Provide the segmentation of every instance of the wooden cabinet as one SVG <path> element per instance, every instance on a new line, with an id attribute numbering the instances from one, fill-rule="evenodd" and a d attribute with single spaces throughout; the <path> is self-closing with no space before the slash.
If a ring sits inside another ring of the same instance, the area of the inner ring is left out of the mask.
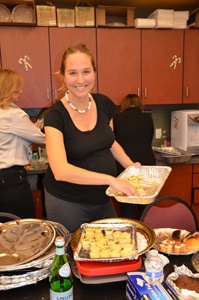
<path id="1" fill-rule="evenodd" d="M 61 60 L 64 52 L 69 46 L 78 44 L 79 43 L 85 43 L 88 48 L 94 57 L 96 62 L 96 28 L 49 28 L 50 48 L 50 57 L 51 61 L 52 79 L 53 101 L 55 101 L 63 97 L 65 90 L 61 90 L 62 83 L 58 75 L 59 69 L 61 64 Z"/>
<path id="2" fill-rule="evenodd" d="M 23 92 L 18 103 L 19 106 L 23 108 L 39 108 L 51 106 L 51 90 L 50 67 L 49 49 L 48 32 L 48 28 L 24 27 L 12 27 L 0 26 L 0 59 L 2 68 L 9 68 L 19 72 L 24 77 L 24 85 Z"/>
<path id="3" fill-rule="evenodd" d="M 172 170 L 164 185 L 162 189 L 158 195 L 158 197 L 167 195 L 171 195 L 179 197 L 183 199 L 190 205 L 191 205 L 192 199 L 192 166 L 191 164 L 189 165 L 179 165 L 171 166 Z"/>
<path id="4" fill-rule="evenodd" d="M 183 38 L 184 30 L 169 30 L 165 29 L 161 30 L 149 30 L 145 29 L 147 30 L 142 30 L 142 99 L 145 104 L 182 104 L 182 70 L 183 48 Z M 175 69 L 175 65 L 171 66 L 174 61 L 175 54 L 180 61 L 181 59 L 181 63 L 177 63 Z"/>
<path id="5" fill-rule="evenodd" d="M 184 54 L 184 75 L 183 96 L 183 103 L 199 103 L 199 80 L 198 82 L 199 74 L 199 29 L 195 29 L 197 30 L 185 30 Z"/>
<path id="6" fill-rule="evenodd" d="M 130 28 L 124 28 L 120 29 L 116 28 L 97 28 L 97 61 L 98 83 L 98 92 L 105 94 L 112 99 L 115 103 L 119 105 L 124 97 L 129 93 L 141 93 L 139 92 L 141 85 L 141 55 L 140 57 L 141 49 L 141 31 Z"/>

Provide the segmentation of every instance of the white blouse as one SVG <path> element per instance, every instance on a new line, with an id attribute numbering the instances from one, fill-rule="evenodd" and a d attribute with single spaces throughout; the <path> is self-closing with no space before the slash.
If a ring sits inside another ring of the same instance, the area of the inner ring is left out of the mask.
<path id="1" fill-rule="evenodd" d="M 0 109 L 0 169 L 3 169 L 11 167 L 15 165 L 24 166 L 29 163 L 28 153 L 28 149 L 31 144 L 34 143 L 38 145 L 41 145 L 45 143 L 45 134 L 42 133 L 40 129 L 36 127 L 25 112 L 12 102 L 8 109 Z"/>

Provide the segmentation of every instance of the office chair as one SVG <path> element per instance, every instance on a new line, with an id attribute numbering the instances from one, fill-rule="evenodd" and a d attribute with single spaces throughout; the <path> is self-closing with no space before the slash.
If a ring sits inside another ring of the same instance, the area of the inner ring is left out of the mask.
<path id="1" fill-rule="evenodd" d="M 152 203 L 146 206 L 141 216 L 140 220 L 148 225 L 154 229 L 157 228 L 168 228 L 183 229 L 192 232 L 198 231 L 198 221 L 194 211 L 190 205 L 182 199 L 174 196 L 163 196 L 158 198 Z"/>

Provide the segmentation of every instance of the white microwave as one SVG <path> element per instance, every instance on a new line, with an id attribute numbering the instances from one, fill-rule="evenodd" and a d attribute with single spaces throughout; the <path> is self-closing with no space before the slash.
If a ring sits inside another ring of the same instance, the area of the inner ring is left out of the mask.
<path id="1" fill-rule="evenodd" d="M 171 144 L 172 146 L 189 152 L 193 154 L 199 154 L 199 110 L 180 110 L 178 111 L 172 111 L 171 114 Z"/>

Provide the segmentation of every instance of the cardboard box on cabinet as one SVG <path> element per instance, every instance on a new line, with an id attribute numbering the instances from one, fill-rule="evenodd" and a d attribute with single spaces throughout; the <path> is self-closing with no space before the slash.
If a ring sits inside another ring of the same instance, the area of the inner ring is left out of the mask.
<path id="1" fill-rule="evenodd" d="M 121 26 L 134 27 L 134 7 L 114 6 L 106 6 L 98 5 L 96 9 L 96 26 Z"/>
<path id="2" fill-rule="evenodd" d="M 37 26 L 57 26 L 56 13 L 56 8 L 57 7 L 53 6 L 38 5 L 36 6 L 37 20 Z"/>
<path id="3" fill-rule="evenodd" d="M 81 2 L 82 1 L 78 2 L 76 6 L 75 7 L 75 23 L 76 27 L 94 27 L 95 25 L 95 8 L 88 2 L 86 2 L 86 7 L 85 4 L 85 2 Z"/>
<path id="4" fill-rule="evenodd" d="M 57 8 L 57 23 L 58 27 L 75 27 L 75 13 L 74 9 Z"/>

